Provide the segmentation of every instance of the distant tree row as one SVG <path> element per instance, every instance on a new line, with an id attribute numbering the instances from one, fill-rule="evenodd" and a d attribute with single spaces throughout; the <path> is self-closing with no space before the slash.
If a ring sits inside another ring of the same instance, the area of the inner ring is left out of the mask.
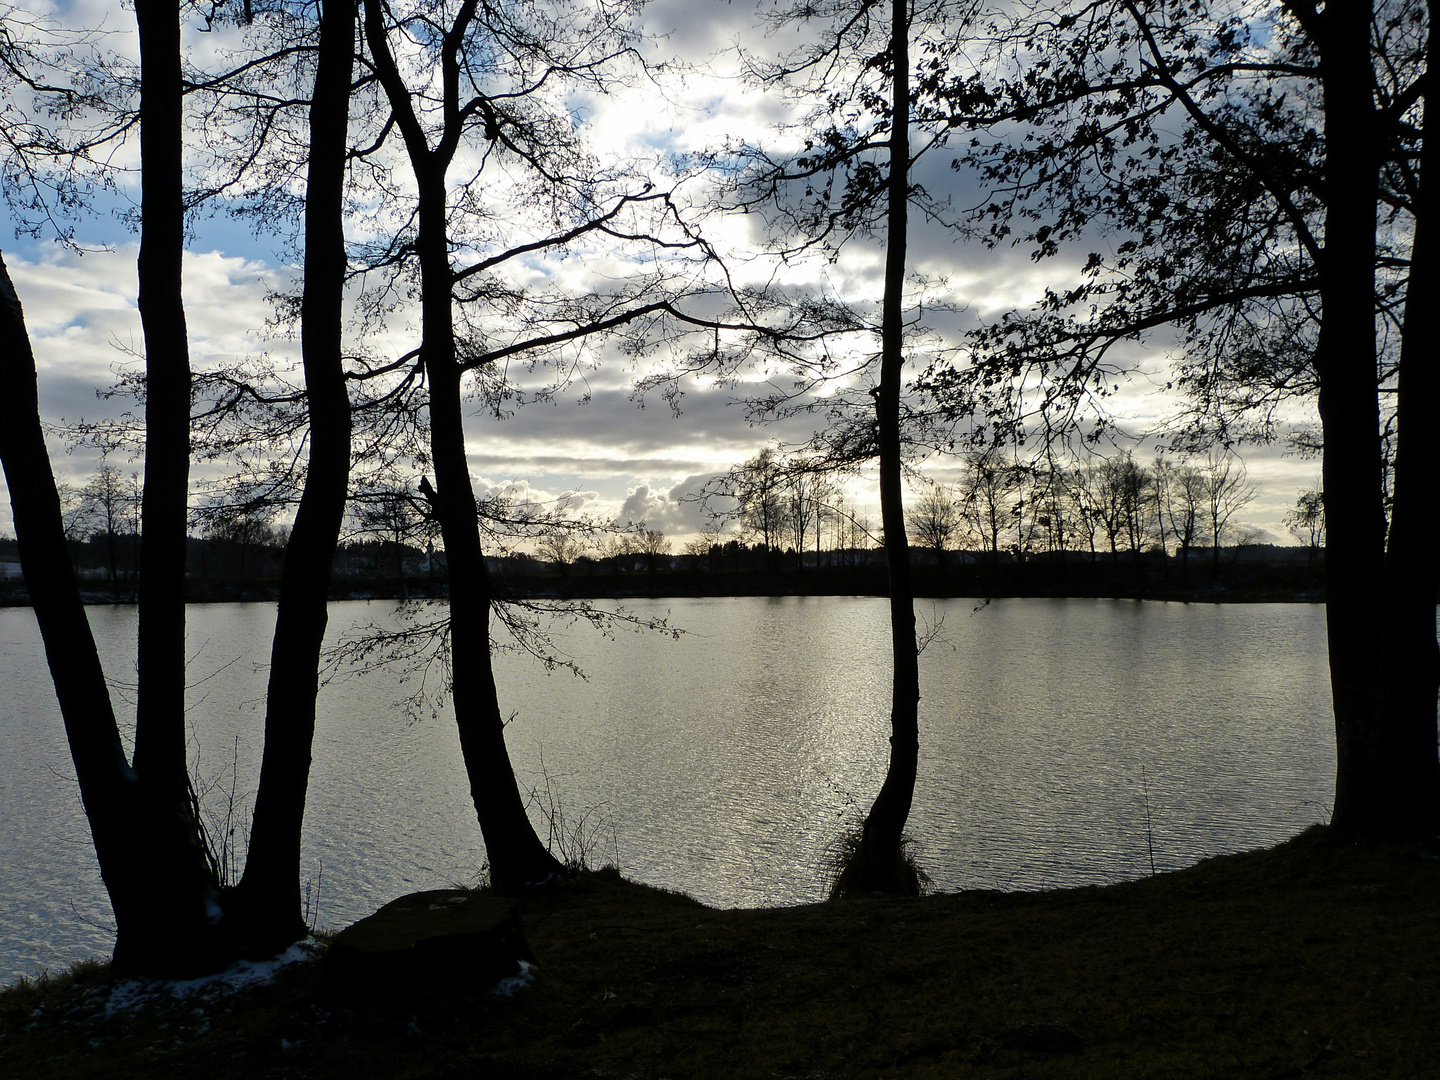
<path id="1" fill-rule="evenodd" d="M 941 562 L 946 552 L 958 547 L 982 552 L 993 561 L 1007 555 L 1021 562 L 1033 554 L 1074 552 L 1093 560 L 1105 554 L 1113 561 L 1154 549 L 1187 560 L 1196 548 L 1208 547 L 1217 565 L 1221 546 L 1257 541 L 1260 531 L 1238 522 L 1237 514 L 1255 498 L 1256 490 L 1239 458 L 1219 453 L 1195 462 L 1159 456 L 1147 467 L 1127 451 L 1072 466 L 979 454 L 965 457 L 961 479 L 952 486 L 928 486 L 906 516 L 916 546 L 931 550 Z"/>

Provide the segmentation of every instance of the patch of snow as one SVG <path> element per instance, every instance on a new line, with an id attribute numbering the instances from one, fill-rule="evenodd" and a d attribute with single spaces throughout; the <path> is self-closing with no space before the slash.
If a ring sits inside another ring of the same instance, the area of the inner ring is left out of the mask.
<path id="1" fill-rule="evenodd" d="M 208 1000 L 269 983 L 284 969 L 294 964 L 313 961 L 319 954 L 318 944 L 312 937 L 292 945 L 279 955 L 264 961 L 239 961 L 223 972 L 188 980 L 158 980 L 138 978 L 117 982 L 111 990 L 103 1014 L 107 1018 L 167 996 L 175 1000 L 182 1000 L 197 994 Z"/>
<path id="2" fill-rule="evenodd" d="M 519 960 L 520 971 L 515 975 L 501 979 L 488 993 L 493 997 L 512 997 L 520 990 L 530 985 L 534 980 L 535 966 L 523 960 Z"/>
<path id="3" fill-rule="evenodd" d="M 172 981 L 167 984 L 172 997 L 179 999 L 198 992 L 232 992 L 270 983 L 279 972 L 293 964 L 311 962 L 319 956 L 318 944 L 312 937 L 294 944 L 273 958 L 263 961 L 241 961 L 222 972 L 192 980 Z"/>

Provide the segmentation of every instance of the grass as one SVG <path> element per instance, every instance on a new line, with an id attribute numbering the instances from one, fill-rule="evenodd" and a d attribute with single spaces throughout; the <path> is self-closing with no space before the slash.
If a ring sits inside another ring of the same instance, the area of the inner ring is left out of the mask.
<path id="1" fill-rule="evenodd" d="M 1184 871 L 1115 886 L 1031 894 L 970 893 L 917 899 L 852 899 L 801 908 L 721 911 L 602 872 L 522 901 L 521 922 L 538 965 L 536 981 L 510 999 L 439 1000 L 419 986 L 390 1010 L 345 1009 L 323 997 L 321 964 L 294 969 L 270 986 L 207 1000 L 164 1001 L 106 1017 L 103 974 L 93 969 L 0 992 L 0 1077 L 410 1078 L 511 1077 L 759 1078 L 964 1077 L 1418 1077 L 1440 1075 L 1440 863 L 1420 858 L 1418 849 L 1354 847 L 1317 828 L 1276 849 L 1211 860 Z"/>
<path id="2" fill-rule="evenodd" d="M 864 823 L 860 820 L 844 832 L 831 848 L 826 866 L 830 879 L 829 899 L 834 900 L 862 896 L 879 886 L 879 891 L 898 896 L 917 898 L 933 892 L 933 881 L 917 861 L 915 839 L 908 834 L 902 835 L 893 868 L 883 881 L 875 882 L 867 867 L 864 840 Z"/>

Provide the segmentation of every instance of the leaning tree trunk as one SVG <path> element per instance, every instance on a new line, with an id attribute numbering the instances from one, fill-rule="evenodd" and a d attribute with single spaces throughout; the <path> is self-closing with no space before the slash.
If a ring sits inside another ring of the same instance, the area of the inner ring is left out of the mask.
<path id="1" fill-rule="evenodd" d="M 355 0 L 329 0 L 323 5 L 314 92 L 310 112 L 310 145 L 305 210 L 304 286 L 301 305 L 301 340 L 309 419 L 309 457 L 304 486 L 285 553 L 269 677 L 263 761 L 244 876 L 233 900 L 251 950 L 270 954 L 305 934 L 300 885 L 301 836 L 315 726 L 319 659 L 328 618 L 328 587 L 346 502 L 350 461 L 351 417 L 342 359 L 342 310 L 346 265 L 343 197 L 356 16 Z"/>
<path id="2" fill-rule="evenodd" d="M 0 259 L 0 377 L 8 391 L 0 397 L 0 450 L 26 585 L 46 649 L 92 840 L 116 920 L 115 967 L 120 971 L 161 976 L 197 973 L 223 966 L 234 956 L 228 927 L 211 919 L 217 894 L 196 833 L 175 826 L 175 808 L 146 788 L 146 781 L 126 759 L 113 708 L 64 537 L 61 509 L 40 420 L 36 369 L 19 299 Z"/>
<path id="3" fill-rule="evenodd" d="M 452 695 L 462 752 L 495 887 L 506 890 L 546 879 L 562 867 L 539 840 L 525 810 L 507 750 L 491 660 L 489 626 L 492 596 L 480 542 L 477 507 L 465 452 L 461 388 L 462 370 L 455 357 L 452 300 L 453 276 L 449 254 L 445 175 L 459 144 L 462 120 L 458 99 L 460 67 L 456 56 L 476 9 L 476 0 L 465 0 L 445 36 L 442 92 L 445 128 L 435 149 L 429 146 L 409 92 L 393 60 L 378 0 L 366 0 L 364 26 L 378 75 L 403 136 L 418 190 L 416 253 L 420 265 L 422 337 L 420 358 L 429 387 L 432 463 L 436 477 L 432 499 L 441 527 L 448 569 Z"/>
<path id="4" fill-rule="evenodd" d="M 908 31 L 905 0 L 892 0 L 891 52 L 892 74 L 892 127 L 889 152 L 887 239 L 881 336 L 881 377 L 876 403 L 879 444 L 880 501 L 888 572 L 893 667 L 891 713 L 890 757 L 885 780 L 865 820 L 854 878 L 847 891 L 914 892 L 918 884 L 906 873 L 901 856 L 902 839 L 912 802 L 918 767 L 918 668 L 910 561 L 904 516 L 901 460 L 900 401 L 903 367 L 902 308 L 906 255 L 909 143 Z"/>
<path id="5" fill-rule="evenodd" d="M 141 57 L 141 142 L 142 236 L 139 263 L 139 303 L 146 345 L 146 447 L 140 566 L 137 718 L 133 764 L 128 763 L 64 541 L 58 499 L 40 426 L 35 366 L 21 308 L 7 274 L 4 278 L 4 361 L 10 390 L 0 407 L 0 442 L 26 579 L 47 652 L 100 867 L 116 920 L 115 970 L 159 976 L 198 973 L 224 967 L 237 953 L 232 924 L 223 917 L 215 871 L 208 856 L 188 777 L 185 724 L 184 581 L 188 500 L 190 374 L 181 287 L 183 240 L 180 27 L 178 6 L 141 0 L 136 5 Z"/>
<path id="6" fill-rule="evenodd" d="M 1435 558 L 1434 541 L 1440 526 L 1440 508 L 1433 494 L 1440 472 L 1440 443 L 1430 411 L 1440 399 L 1440 372 L 1434 360 L 1433 321 L 1438 302 L 1433 220 L 1440 169 L 1440 148 L 1423 140 L 1397 388 L 1396 447 L 1383 613 L 1382 714 L 1391 800 L 1387 813 L 1398 832 L 1429 837 L 1440 829 L 1440 766 L 1437 762 L 1437 695 L 1440 691 L 1440 656 L 1436 636 L 1436 599 L 1440 586 L 1440 562 Z M 1433 29 L 1427 47 L 1427 69 L 1437 53 Z M 1427 93 L 1424 118 L 1432 112 Z"/>
<path id="7" fill-rule="evenodd" d="M 416 168 L 420 187 L 420 221 L 417 243 L 422 269 L 422 358 L 429 384 L 432 461 L 436 479 L 434 501 L 445 545 L 448 573 L 452 695 L 464 763 L 488 858 L 492 884 L 502 892 L 544 880 L 562 868 L 540 841 L 527 815 L 506 746 L 491 657 L 489 627 L 492 597 L 478 530 L 478 510 L 470 479 L 464 442 L 461 370 L 454 358 L 450 268 L 445 223 L 443 168 L 424 175 Z"/>
<path id="8" fill-rule="evenodd" d="M 1319 263 L 1322 315 L 1314 360 L 1319 382 L 1319 406 L 1324 444 L 1322 466 L 1327 519 L 1327 627 L 1337 744 L 1337 775 L 1333 822 L 1338 828 L 1368 833 L 1387 829 L 1388 777 L 1382 737 L 1378 678 L 1382 659 L 1379 626 L 1385 529 L 1383 500 L 1384 475 L 1376 385 L 1376 351 L 1373 309 L 1378 171 L 1369 46 L 1369 5 L 1328 5 L 1318 19 L 1326 153 L 1325 241 Z"/>

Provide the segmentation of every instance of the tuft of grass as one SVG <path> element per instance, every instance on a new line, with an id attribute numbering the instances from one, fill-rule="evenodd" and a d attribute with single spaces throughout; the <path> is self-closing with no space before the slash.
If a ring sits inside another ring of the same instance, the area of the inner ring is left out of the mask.
<path id="1" fill-rule="evenodd" d="M 910 834 L 902 835 L 894 864 L 879 876 L 873 872 L 864 840 L 864 830 L 862 821 L 847 829 L 833 844 L 827 856 L 826 867 L 830 881 L 829 898 L 833 900 L 854 896 L 882 894 L 917 898 L 934 892 L 934 882 L 917 861 L 917 843 Z"/>
<path id="2" fill-rule="evenodd" d="M 533 806 L 544 826 L 544 839 L 547 850 L 559 860 L 569 874 L 577 874 L 619 864 L 618 841 L 614 826 L 608 817 L 609 803 L 602 803 L 577 812 L 565 802 L 563 794 L 548 771 L 542 752 L 537 765 L 542 781 L 529 789 L 526 807 Z"/>
<path id="3" fill-rule="evenodd" d="M 11 1021 L 19 1017 L 27 1016 L 46 1006 L 49 1002 L 67 997 L 77 990 L 102 982 L 108 978 L 110 966 L 108 960 L 90 959 L 73 963 L 57 974 L 47 970 L 34 977 L 20 976 L 15 983 L 0 988 L 0 1019 Z"/>

